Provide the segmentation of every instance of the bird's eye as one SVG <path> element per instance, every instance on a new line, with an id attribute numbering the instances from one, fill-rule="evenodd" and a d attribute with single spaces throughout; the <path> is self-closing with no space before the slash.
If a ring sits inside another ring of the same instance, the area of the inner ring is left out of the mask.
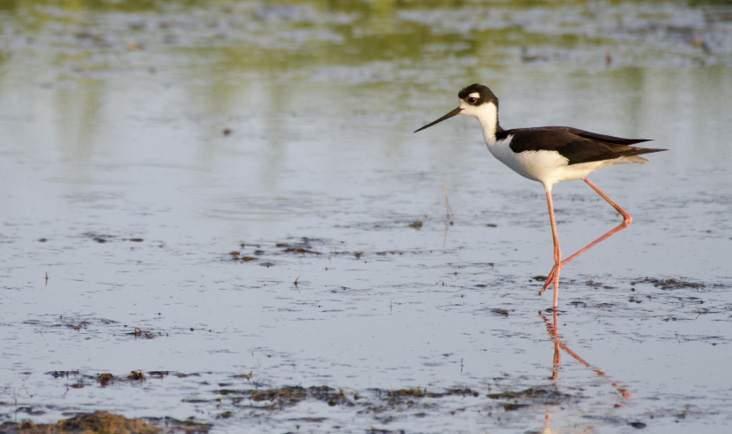
<path id="1" fill-rule="evenodd" d="M 471 104 L 475 104 L 477 102 L 477 98 L 475 97 L 469 97 L 467 100 L 467 102 Z"/>

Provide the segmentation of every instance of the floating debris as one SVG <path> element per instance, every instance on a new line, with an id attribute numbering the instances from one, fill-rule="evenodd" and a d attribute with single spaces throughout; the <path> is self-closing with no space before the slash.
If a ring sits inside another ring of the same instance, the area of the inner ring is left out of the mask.
<path id="1" fill-rule="evenodd" d="M 127 379 L 137 381 L 145 381 L 146 377 L 143 371 L 131 371 Z"/>
<path id="2" fill-rule="evenodd" d="M 411 222 L 408 226 L 414 229 L 416 229 L 418 230 L 422 228 L 423 224 L 423 222 L 419 220 L 418 220 Z"/>
<path id="3" fill-rule="evenodd" d="M 147 339 L 152 339 L 160 335 L 160 333 L 156 334 L 150 331 L 141 329 L 137 327 L 134 327 L 134 331 L 126 333 L 126 335 L 130 335 L 136 337 L 134 338 L 143 337 Z"/>
<path id="4" fill-rule="evenodd" d="M 109 241 L 114 238 L 116 238 L 112 235 L 104 234 L 99 234 L 92 232 L 84 232 L 86 233 L 82 233 L 82 236 L 90 239 L 98 243 L 105 243 Z"/>
<path id="5" fill-rule="evenodd" d="M 278 247 L 283 248 L 282 252 L 285 253 L 309 254 L 319 255 L 320 253 L 316 251 L 304 247 L 298 246 L 291 246 L 283 243 L 279 243 L 275 246 Z"/>
<path id="6" fill-rule="evenodd" d="M 491 312 L 497 315 L 508 317 L 510 312 L 509 310 L 500 308 L 495 308 L 491 309 Z"/>
<path id="7" fill-rule="evenodd" d="M 110 373 L 102 373 L 104 374 L 100 374 L 97 378 L 97 380 L 102 387 L 104 387 L 111 383 L 114 380 L 114 376 Z"/>

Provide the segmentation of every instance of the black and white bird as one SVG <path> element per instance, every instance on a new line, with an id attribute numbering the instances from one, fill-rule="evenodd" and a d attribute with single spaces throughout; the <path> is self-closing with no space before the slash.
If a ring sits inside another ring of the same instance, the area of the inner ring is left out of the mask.
<path id="1" fill-rule="evenodd" d="M 469 115 L 477 118 L 482 128 L 485 142 L 492 155 L 520 175 L 543 184 L 546 194 L 554 245 L 554 265 L 539 294 L 554 284 L 553 309 L 558 309 L 559 272 L 567 264 L 592 247 L 630 225 L 633 218 L 587 178 L 590 173 L 615 164 L 632 163 L 644 164 L 648 162 L 641 154 L 663 151 L 666 149 L 637 148 L 629 145 L 649 141 L 645 139 L 627 139 L 594 133 L 570 127 L 553 126 L 504 130 L 498 120 L 498 99 L 488 87 L 480 84 L 473 84 L 458 92 L 460 106 L 440 118 L 414 131 L 418 132 L 457 115 Z M 621 224 L 562 261 L 551 195 L 552 188 L 557 182 L 581 179 L 586 183 L 623 216 Z"/>

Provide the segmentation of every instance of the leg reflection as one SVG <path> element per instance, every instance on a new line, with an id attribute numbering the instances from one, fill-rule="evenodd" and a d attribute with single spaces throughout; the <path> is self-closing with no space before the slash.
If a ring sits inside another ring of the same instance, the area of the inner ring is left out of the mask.
<path id="1" fill-rule="evenodd" d="M 552 322 L 541 311 L 539 313 L 545 323 L 546 328 L 552 340 L 554 347 L 552 377 L 556 382 L 559 377 L 559 373 L 561 366 L 561 349 L 583 365 L 589 368 L 599 376 L 608 379 L 624 400 L 631 397 L 631 395 L 627 388 L 619 387 L 616 382 L 609 379 L 603 371 L 593 366 L 573 351 L 563 342 L 558 330 L 558 314 L 555 308 L 552 313 Z M 552 429 L 551 422 L 551 414 L 548 407 L 545 414 L 545 420 L 544 433 L 551 433 L 556 432 Z M 594 432 L 595 426 L 588 426 L 581 432 Z M 622 403 L 616 403 L 613 407 L 618 408 L 622 406 Z"/>
<path id="2" fill-rule="evenodd" d="M 561 336 L 558 331 L 558 313 L 554 309 L 552 316 L 552 321 L 550 322 L 543 312 L 538 312 L 544 321 L 547 329 L 554 344 L 554 351 L 552 377 L 557 379 L 561 363 L 560 349 L 564 351 L 580 363 L 589 368 L 599 376 L 604 377 L 609 379 L 603 371 L 593 366 L 573 351 L 561 340 Z M 616 382 L 610 380 L 612 385 L 623 398 L 630 398 L 631 394 L 628 389 L 618 386 Z"/>

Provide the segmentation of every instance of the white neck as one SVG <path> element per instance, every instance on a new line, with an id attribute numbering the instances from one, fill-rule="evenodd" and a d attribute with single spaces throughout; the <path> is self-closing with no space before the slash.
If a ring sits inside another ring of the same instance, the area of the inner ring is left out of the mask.
<path id="1" fill-rule="evenodd" d="M 463 109 L 463 114 L 467 115 L 471 115 L 477 118 L 482 127 L 485 141 L 490 148 L 496 144 L 496 135 L 498 128 L 498 114 L 496 105 L 492 103 L 488 103 L 478 106 L 478 107 L 460 104 Z"/>

